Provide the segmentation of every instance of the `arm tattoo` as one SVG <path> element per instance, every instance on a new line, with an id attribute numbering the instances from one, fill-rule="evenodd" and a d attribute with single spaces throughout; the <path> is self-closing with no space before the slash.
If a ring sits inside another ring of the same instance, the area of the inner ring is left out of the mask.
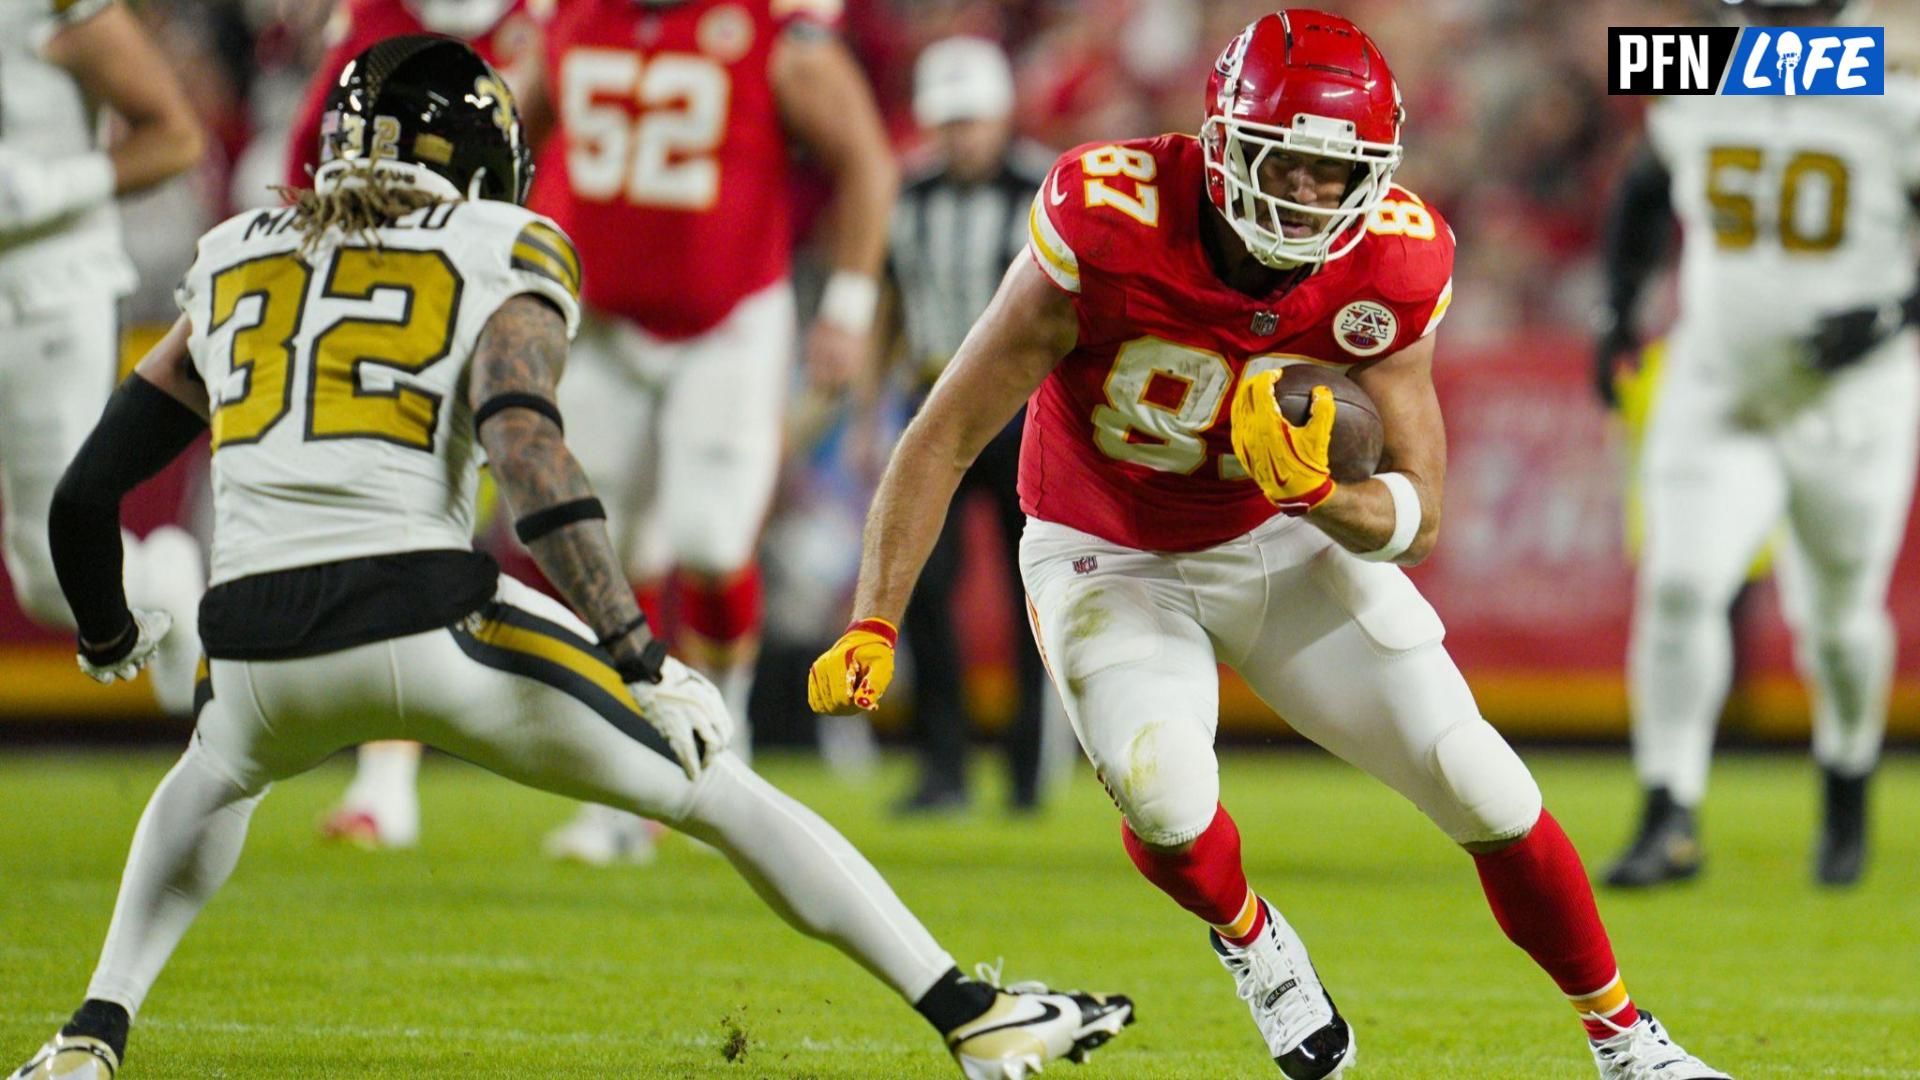
<path id="1" fill-rule="evenodd" d="M 551 305 L 527 294 L 510 299 L 493 315 L 481 335 L 472 364 L 468 399 L 474 406 L 506 392 L 530 393 L 552 400 L 568 349 L 563 319 Z M 507 409 L 488 420 L 479 433 L 500 490 L 515 517 L 594 494 L 585 474 L 566 446 L 559 428 L 549 418 L 527 409 Z M 639 611 L 603 521 L 595 519 L 568 524 L 537 540 L 528 548 L 545 576 L 599 637 L 632 622 Z M 652 637 L 644 627 L 607 644 L 617 660 L 636 656 Z"/>

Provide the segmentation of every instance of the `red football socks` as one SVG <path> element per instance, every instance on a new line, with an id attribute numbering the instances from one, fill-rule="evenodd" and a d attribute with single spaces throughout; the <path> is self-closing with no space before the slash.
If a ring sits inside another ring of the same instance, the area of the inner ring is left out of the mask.
<path id="1" fill-rule="evenodd" d="M 1500 851 L 1473 855 L 1481 882 L 1493 914 L 1503 931 L 1549 975 L 1573 1004 L 1592 1038 L 1605 1038 L 1634 1023 L 1639 1016 L 1625 989 L 1584 868 L 1572 844 L 1554 818 L 1543 810 L 1529 835 Z"/>
<path id="2" fill-rule="evenodd" d="M 1122 821 L 1123 842 L 1131 859 L 1145 877 L 1182 906 L 1215 928 L 1230 944 L 1243 945 L 1255 939 L 1265 924 L 1265 910 L 1248 886 L 1241 863 L 1240 837 L 1232 819 L 1222 805 L 1208 826 L 1185 852 L 1175 853 L 1149 847 Z"/>
<path id="3" fill-rule="evenodd" d="M 673 601 L 681 626 L 706 642 L 723 647 L 755 637 L 761 624 L 763 608 L 762 579 L 757 565 L 750 565 L 725 582 L 710 584 L 683 573 L 675 574 L 672 580 Z"/>

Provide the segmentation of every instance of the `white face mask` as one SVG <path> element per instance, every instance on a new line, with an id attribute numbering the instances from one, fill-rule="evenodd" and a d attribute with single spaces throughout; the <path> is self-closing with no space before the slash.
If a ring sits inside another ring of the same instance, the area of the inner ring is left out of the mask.
<path id="1" fill-rule="evenodd" d="M 1301 115 L 1290 129 L 1213 115 L 1202 128 L 1201 139 L 1206 170 L 1226 188 L 1222 212 L 1255 259 L 1271 268 L 1284 269 L 1333 261 L 1349 253 L 1365 234 L 1364 220 L 1388 196 L 1392 175 L 1401 159 L 1400 146 L 1357 139 L 1351 123 Z M 1312 206 L 1267 194 L 1259 185 L 1260 167 L 1269 154 L 1279 151 L 1350 161 L 1357 172 L 1341 204 L 1332 208 Z M 1288 216 L 1318 222 L 1318 227 L 1304 236 L 1287 236 L 1284 223 Z"/>

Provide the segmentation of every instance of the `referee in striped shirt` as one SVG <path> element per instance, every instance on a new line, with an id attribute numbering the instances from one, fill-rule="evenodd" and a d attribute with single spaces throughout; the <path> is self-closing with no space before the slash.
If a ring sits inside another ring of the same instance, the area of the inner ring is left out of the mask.
<path id="1" fill-rule="evenodd" d="M 893 217 L 889 264 L 894 356 L 912 367 L 916 409 L 991 298 L 1006 267 L 1024 253 L 1027 210 L 1051 163 L 1051 155 L 1012 139 L 1013 80 L 1006 56 L 996 44 L 977 37 L 953 37 L 928 45 L 915 70 L 914 112 L 940 153 L 938 165 L 905 186 Z M 961 506 L 971 495 L 986 499 L 992 507 L 1002 548 L 994 562 L 1004 569 L 1017 625 L 1012 627 L 1017 655 L 1017 709 L 1006 735 L 1012 809 L 1034 810 L 1038 799 L 1045 672 L 1023 618 L 1024 594 L 1015 555 L 1025 520 L 1015 491 L 1023 416 L 1017 417 L 988 445 L 962 480 L 945 528 L 934 548 L 905 615 L 903 640 L 914 664 L 914 718 L 922 758 L 919 784 L 897 807 L 903 813 L 935 813 L 967 806 L 966 761 L 969 726 L 963 698 L 963 672 L 955 630 L 953 587 L 962 561 Z"/>

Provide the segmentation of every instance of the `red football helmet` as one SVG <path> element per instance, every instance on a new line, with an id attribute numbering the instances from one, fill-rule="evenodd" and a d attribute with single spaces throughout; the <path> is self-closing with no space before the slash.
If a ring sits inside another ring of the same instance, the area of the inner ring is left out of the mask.
<path id="1" fill-rule="evenodd" d="M 1316 10 L 1288 9 L 1262 17 L 1245 28 L 1220 54 L 1208 83 L 1205 121 L 1200 132 L 1210 197 L 1258 261 L 1270 267 L 1287 268 L 1330 261 L 1348 253 L 1364 235 L 1367 216 L 1386 198 L 1392 175 L 1401 159 L 1400 130 L 1404 114 L 1398 89 L 1379 47 L 1348 19 Z M 1337 158 L 1354 163 L 1345 199 L 1336 210 L 1314 207 L 1264 193 L 1257 181 L 1265 158 L 1274 151 Z M 1288 236 L 1285 224 L 1287 218 L 1320 220 L 1320 227 L 1308 235 Z"/>

